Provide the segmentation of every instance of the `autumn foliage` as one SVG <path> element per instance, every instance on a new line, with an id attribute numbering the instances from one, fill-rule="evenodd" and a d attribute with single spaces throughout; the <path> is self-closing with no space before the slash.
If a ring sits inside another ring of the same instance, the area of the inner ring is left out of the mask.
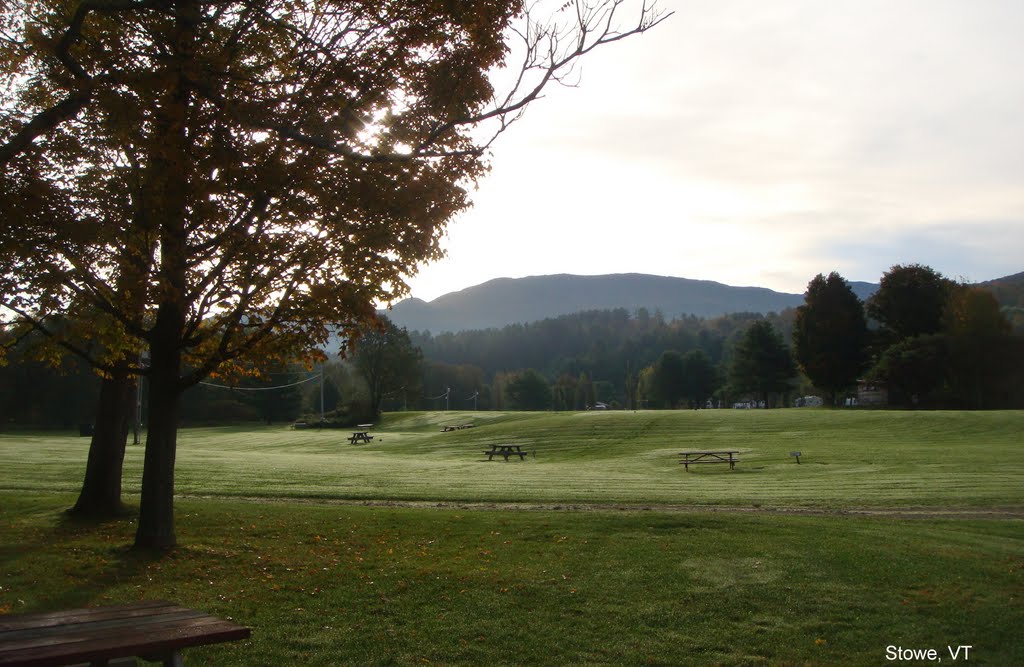
<path id="1" fill-rule="evenodd" d="M 392 301 L 407 291 L 405 280 L 421 262 L 437 259 L 446 222 L 470 204 L 468 189 L 487 169 L 487 148 L 546 86 L 562 77 L 574 60 L 598 46 L 648 29 L 663 18 L 646 5 L 624 31 L 616 27 L 620 0 L 565 5 L 542 25 L 518 1 L 270 0 L 32 0 L 0 8 L 0 76 L 11 83 L 0 94 L 0 221 L 0 302 L 22 325 L 44 332 L 58 347 L 86 358 L 115 382 L 143 372 L 149 377 L 151 415 L 137 545 L 162 547 L 174 544 L 172 498 L 177 405 L 182 392 L 211 373 L 244 370 L 247 360 L 274 357 L 314 360 L 331 335 L 345 342 L 373 316 L 375 303 Z M 490 73 L 506 66 L 516 73 L 508 90 L 495 91 Z M 58 313 L 71 327 L 50 327 Z"/>

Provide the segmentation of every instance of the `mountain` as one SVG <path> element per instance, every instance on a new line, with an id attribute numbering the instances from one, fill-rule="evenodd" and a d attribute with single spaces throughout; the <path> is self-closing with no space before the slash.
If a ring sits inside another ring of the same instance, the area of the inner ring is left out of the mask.
<path id="1" fill-rule="evenodd" d="M 977 284 L 981 286 L 1006 285 L 1024 286 L 1024 271 L 1016 274 L 1006 276 L 992 280 L 979 283 Z"/>
<path id="2" fill-rule="evenodd" d="M 994 295 L 1002 307 L 1019 310 L 1024 307 L 1024 272 L 981 283 L 978 285 L 989 289 Z"/>
<path id="3" fill-rule="evenodd" d="M 384 313 L 395 323 L 408 329 L 438 333 L 476 329 L 499 328 L 515 323 L 526 323 L 587 310 L 624 308 L 632 312 L 644 307 L 652 312 L 659 309 L 667 319 L 685 315 L 712 317 L 735 312 L 776 312 L 803 304 L 803 295 L 777 292 L 766 288 L 729 286 L 718 282 L 639 274 L 619 274 L 592 276 L 561 274 L 513 279 L 501 278 L 442 296 L 429 302 L 414 298 L 401 301 Z M 863 300 L 878 287 L 869 283 L 850 283 Z"/>

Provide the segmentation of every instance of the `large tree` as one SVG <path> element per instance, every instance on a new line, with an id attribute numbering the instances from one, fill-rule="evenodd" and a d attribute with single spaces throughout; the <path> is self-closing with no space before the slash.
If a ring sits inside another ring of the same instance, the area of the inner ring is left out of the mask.
<path id="1" fill-rule="evenodd" d="M 686 393 L 685 380 L 685 366 L 682 355 L 678 352 L 673 350 L 669 350 L 662 353 L 651 368 L 650 377 L 650 391 L 653 399 L 664 407 L 671 409 L 676 408 Z"/>
<path id="2" fill-rule="evenodd" d="M 0 149 L 2 305 L 114 378 L 119 369 L 148 375 L 150 413 L 136 546 L 174 546 L 173 498 L 178 406 L 182 392 L 212 373 L 230 373 L 255 357 L 314 358 L 333 330 L 348 340 L 373 315 L 374 303 L 392 301 L 407 292 L 405 280 L 422 261 L 440 257 L 439 241 L 447 221 L 470 204 L 466 188 L 487 169 L 486 149 L 550 83 L 567 74 L 576 59 L 599 46 L 648 29 L 665 17 L 644 4 L 635 22 L 620 31 L 617 18 L 624 0 L 566 3 L 545 26 L 524 14 L 520 1 L 306 0 L 41 0 L 0 7 L 0 75 L 11 84 L 1 92 Z M 46 324 L 56 311 L 88 325 L 88 331 L 52 331 Z M 496 92 L 488 73 L 507 65 L 514 56 L 510 89 Z M 145 369 L 136 362 L 143 348 L 150 353 Z"/>
<path id="3" fill-rule="evenodd" d="M 951 288 L 943 319 L 950 352 L 948 369 L 951 389 L 958 398 L 961 406 L 972 409 L 991 408 L 1007 404 L 1013 379 L 1020 374 L 1019 360 L 1014 352 L 1019 343 L 1015 343 L 1011 327 L 994 295 L 987 289 L 958 284 Z"/>
<path id="4" fill-rule="evenodd" d="M 796 369 L 792 356 L 782 337 L 766 319 L 753 322 L 737 342 L 729 371 L 730 383 L 734 391 L 755 396 L 764 402 L 765 407 L 771 407 L 773 395 L 787 392 L 791 388 Z"/>
<path id="5" fill-rule="evenodd" d="M 408 332 L 403 328 L 399 328 L 386 318 L 381 317 L 376 326 L 360 334 L 355 342 L 352 363 L 360 377 L 366 382 L 369 394 L 369 406 L 371 415 L 376 418 L 380 413 L 385 399 L 403 396 L 418 397 L 421 375 L 420 363 L 422 358 L 421 351 L 412 345 Z"/>
<path id="6" fill-rule="evenodd" d="M 534 369 L 526 369 L 517 373 L 509 382 L 506 389 L 508 397 L 512 407 L 519 410 L 536 411 L 547 410 L 551 408 L 553 398 L 551 388 L 548 382 L 541 373 Z"/>
<path id="7" fill-rule="evenodd" d="M 879 288 L 867 303 L 867 314 L 881 324 L 888 343 L 898 342 L 914 336 L 938 333 L 942 328 L 942 319 L 952 282 L 930 267 L 918 264 L 894 266 L 882 276 Z"/>
<path id="8" fill-rule="evenodd" d="M 941 404 L 947 379 L 950 354 L 948 337 L 941 334 L 926 334 L 905 339 L 886 348 L 868 375 L 869 380 L 885 385 L 888 391 L 888 400 L 890 404 L 912 408 L 925 407 L 935 407 Z"/>
<path id="9" fill-rule="evenodd" d="M 719 387 L 719 374 L 717 369 L 707 353 L 699 349 L 688 351 L 683 357 L 683 395 L 690 403 L 691 407 L 703 408 Z"/>
<path id="10" fill-rule="evenodd" d="M 131 343 L 111 314 L 61 282 L 78 265 L 98 260 L 108 291 L 117 293 L 120 306 L 137 318 L 143 315 L 142 291 L 129 286 L 142 284 L 149 269 L 152 242 L 141 239 L 131 232 L 128 217 L 140 214 L 139 203 L 125 170 L 105 170 L 101 167 L 115 149 L 95 132 L 85 131 L 89 138 L 72 145 L 57 144 L 56 164 L 48 173 L 33 157 L 34 146 L 8 157 L 0 172 L 0 297 L 4 304 L 32 315 L 12 323 L 13 330 L 45 332 L 49 339 L 36 347 L 36 352 L 52 361 L 60 354 L 73 349 L 101 367 L 102 378 L 85 476 L 79 497 L 71 512 L 99 518 L 121 515 L 123 511 L 121 500 L 122 465 L 129 423 L 133 414 L 137 382 L 131 368 L 137 365 L 140 347 Z M 63 167 L 79 171 L 81 179 L 66 179 L 58 172 L 64 159 Z M 0 47 L 0 64 L 10 64 L 9 42 Z M 95 249 L 111 241 L 120 244 L 116 251 L 100 254 Z M 104 237 L 103 231 L 125 230 L 120 239 Z M 9 130 L 11 126 L 0 117 L 0 129 Z M 18 136 L 1 147 L 10 150 Z M 116 273 L 101 264 L 116 263 Z"/>
<path id="11" fill-rule="evenodd" d="M 794 357 L 800 368 L 816 387 L 826 393 L 828 405 L 835 405 L 838 395 L 855 385 L 867 363 L 868 330 L 863 304 L 843 277 L 835 272 L 826 277 L 819 274 L 808 284 L 804 304 L 797 308 L 793 332 Z"/>

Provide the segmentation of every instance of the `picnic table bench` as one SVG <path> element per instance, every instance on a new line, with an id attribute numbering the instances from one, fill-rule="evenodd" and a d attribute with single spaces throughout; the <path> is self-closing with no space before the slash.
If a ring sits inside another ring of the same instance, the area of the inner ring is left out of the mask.
<path id="1" fill-rule="evenodd" d="M 501 455 L 507 463 L 510 456 L 518 455 L 523 461 L 529 452 L 523 451 L 521 445 L 507 444 L 492 444 L 489 449 L 482 452 L 488 456 L 488 461 L 493 460 L 494 455 Z"/>
<path id="2" fill-rule="evenodd" d="M 728 463 L 730 470 L 734 469 L 735 464 L 740 460 L 734 456 L 740 452 L 734 451 L 724 450 L 726 451 L 693 451 L 679 452 L 682 459 L 679 463 L 684 465 L 684 470 L 688 472 L 689 465 L 694 464 L 701 464 Z"/>
<path id="3" fill-rule="evenodd" d="M 374 438 L 369 433 L 368 429 L 372 427 L 372 424 L 362 424 L 358 425 L 359 430 L 353 431 L 352 435 L 348 439 L 352 445 L 358 442 L 363 442 L 368 443 Z"/>
<path id="4" fill-rule="evenodd" d="M 109 661 L 139 656 L 147 660 L 159 660 L 166 667 L 181 667 L 183 663 L 180 651 L 185 648 L 249 638 L 251 629 L 210 615 L 165 601 L 150 601 L 123 605 L 28 614 L 0 616 L 0 666 L 38 667 L 80 664 L 107 665 Z"/>

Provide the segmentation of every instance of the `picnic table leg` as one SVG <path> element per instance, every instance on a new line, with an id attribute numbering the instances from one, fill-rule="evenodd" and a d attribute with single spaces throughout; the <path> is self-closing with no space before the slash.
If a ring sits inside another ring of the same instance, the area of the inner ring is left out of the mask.
<path id="1" fill-rule="evenodd" d="M 153 662 L 160 662 L 165 667 L 184 667 L 183 659 L 180 651 L 175 650 L 174 652 L 164 654 L 140 656 L 143 660 Z M 102 664 L 107 664 L 104 661 Z M 99 664 L 101 663 L 91 663 L 94 664 Z"/>

